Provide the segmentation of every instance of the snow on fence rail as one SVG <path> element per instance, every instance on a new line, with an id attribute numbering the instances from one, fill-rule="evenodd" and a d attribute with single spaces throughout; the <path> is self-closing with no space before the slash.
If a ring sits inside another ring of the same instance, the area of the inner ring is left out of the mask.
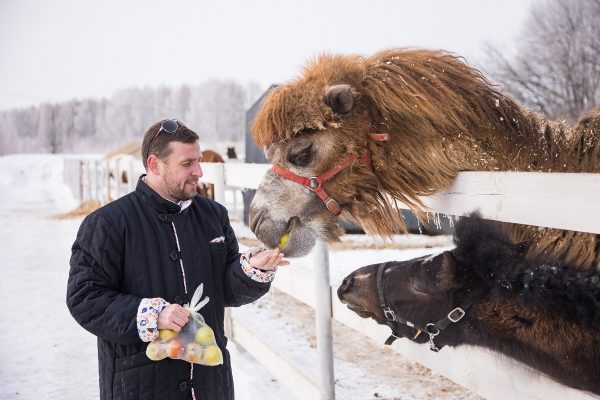
<path id="1" fill-rule="evenodd" d="M 455 215 L 463 215 L 478 210 L 484 218 L 509 222 L 596 233 L 600 233 L 600 174 L 572 173 L 484 172 L 461 172 L 449 189 L 437 195 L 423 198 L 424 203 L 434 212 Z M 331 399 L 335 397 L 332 371 L 331 336 L 331 319 L 337 320 L 381 344 L 389 335 L 389 329 L 370 320 L 360 318 L 341 304 L 335 294 L 338 288 L 329 284 L 326 246 L 317 246 L 315 253 L 316 273 L 301 272 L 292 268 L 279 270 L 273 287 L 314 308 L 317 317 L 317 347 L 325 347 L 326 351 L 319 350 L 320 381 L 317 385 L 286 361 L 284 355 L 276 354 L 255 335 L 238 321 L 229 321 L 229 336 L 252 354 L 300 399 Z M 398 340 L 391 346 L 396 351 L 488 399 L 541 399 L 548 400 L 595 399 L 599 397 L 563 386 L 518 362 L 488 350 L 466 346 L 455 349 L 447 347 L 438 353 L 431 352 L 428 348 L 405 340 Z M 223 203 L 225 187 L 256 189 L 270 165 L 262 164 L 203 164 L 204 176 L 201 181 L 215 184 L 215 199 Z M 88 195 L 104 193 L 100 187 L 93 188 L 87 183 L 75 183 L 73 168 L 79 168 L 81 179 L 100 185 L 104 182 L 109 193 L 123 194 L 132 189 L 141 167 L 133 164 L 133 160 L 121 161 L 121 171 L 127 171 L 130 178 L 126 190 L 118 180 L 98 179 L 99 173 L 88 172 L 98 167 L 98 163 L 90 165 L 92 161 L 78 160 L 79 164 L 66 160 L 65 174 L 76 194 L 81 192 L 81 201 Z"/>

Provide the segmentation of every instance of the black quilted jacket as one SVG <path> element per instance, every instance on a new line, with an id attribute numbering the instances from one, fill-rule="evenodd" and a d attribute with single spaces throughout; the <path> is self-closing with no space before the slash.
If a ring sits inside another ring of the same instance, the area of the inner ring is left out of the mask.
<path id="1" fill-rule="evenodd" d="M 136 399 L 190 399 L 192 385 L 197 399 L 234 399 L 234 393 L 229 354 L 225 349 L 227 342 L 223 329 L 224 306 L 239 306 L 256 300 L 268 291 L 270 284 L 256 282 L 245 275 L 240 266 L 238 245 L 225 208 L 216 202 L 197 196 L 189 207 L 182 211 L 179 206 L 162 198 L 140 179 L 134 192 L 103 207 L 86 217 L 82 223 L 73 246 L 67 290 L 67 307 L 79 324 L 98 337 L 98 349 L 100 384 L 100 399 L 105 400 Z M 137 333 L 136 317 L 141 298 L 160 297 L 171 303 L 186 304 L 200 282 L 204 284 L 204 294 L 210 297 L 210 301 L 201 311 L 206 321 L 215 331 L 217 343 L 223 351 L 224 362 L 222 366 L 207 367 L 195 364 L 190 377 L 191 364 L 184 361 L 167 359 L 157 362 L 149 360 L 145 355 L 146 343 L 142 342 Z M 211 244 L 211 240 L 223 236 L 226 240 Z M 173 228 L 173 223 L 179 240 L 179 253 Z M 184 272 L 180 265 L 180 257 L 183 262 Z"/>

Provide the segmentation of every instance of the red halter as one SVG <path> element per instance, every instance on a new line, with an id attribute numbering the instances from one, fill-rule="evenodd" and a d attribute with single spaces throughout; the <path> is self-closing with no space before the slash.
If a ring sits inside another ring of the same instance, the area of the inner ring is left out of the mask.
<path id="1" fill-rule="evenodd" d="M 324 202 L 328 210 L 336 216 L 340 215 L 341 209 L 337 201 L 330 197 L 323 188 L 322 185 L 344 169 L 355 162 L 359 157 L 367 168 L 372 169 L 372 160 L 367 149 L 360 154 L 356 153 L 352 153 L 347 156 L 337 165 L 326 171 L 318 177 L 304 177 L 297 175 L 290 171 L 278 165 L 273 165 L 271 169 L 276 173 L 286 179 L 291 180 L 306 187 L 310 190 L 316 193 L 319 198 Z M 379 141 L 384 141 L 388 139 L 388 134 L 370 133 L 367 135 L 373 139 Z"/>

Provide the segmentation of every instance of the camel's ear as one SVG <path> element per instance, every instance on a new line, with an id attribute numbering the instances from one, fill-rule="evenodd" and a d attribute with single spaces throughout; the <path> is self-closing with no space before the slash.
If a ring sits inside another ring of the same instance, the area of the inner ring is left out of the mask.
<path id="1" fill-rule="evenodd" d="M 360 97 L 359 93 L 355 92 L 351 86 L 346 84 L 340 84 L 342 85 L 331 86 L 327 91 L 325 95 L 325 102 L 336 114 L 348 114 L 354 107 Z"/>

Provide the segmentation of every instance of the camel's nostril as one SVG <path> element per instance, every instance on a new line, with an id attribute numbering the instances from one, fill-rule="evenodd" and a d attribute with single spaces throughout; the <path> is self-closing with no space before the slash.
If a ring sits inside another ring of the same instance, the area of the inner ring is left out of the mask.
<path id="1" fill-rule="evenodd" d="M 256 234 L 256 230 L 260 224 L 261 217 L 265 210 L 258 210 L 257 212 L 251 213 L 250 217 L 249 226 L 252 231 Z"/>

